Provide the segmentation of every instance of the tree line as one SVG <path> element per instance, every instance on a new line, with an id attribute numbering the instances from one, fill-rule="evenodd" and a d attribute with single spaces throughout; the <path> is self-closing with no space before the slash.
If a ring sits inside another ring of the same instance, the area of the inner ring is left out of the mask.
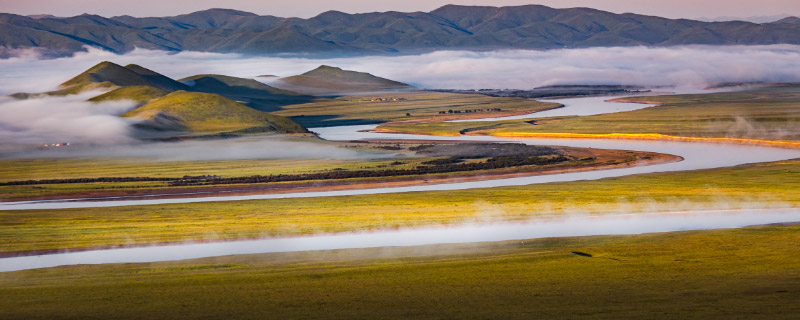
<path id="1" fill-rule="evenodd" d="M 547 165 L 571 160 L 565 156 L 545 157 L 507 156 L 490 157 L 486 162 L 460 163 L 445 163 L 434 165 L 405 169 L 367 170 L 343 171 L 329 171 L 317 173 L 296 174 L 258 175 L 242 177 L 214 177 L 183 179 L 170 182 L 170 186 L 209 185 L 232 184 L 243 184 L 316 180 L 323 180 L 401 176 L 432 174 L 471 171 L 496 169 L 532 165 Z"/>

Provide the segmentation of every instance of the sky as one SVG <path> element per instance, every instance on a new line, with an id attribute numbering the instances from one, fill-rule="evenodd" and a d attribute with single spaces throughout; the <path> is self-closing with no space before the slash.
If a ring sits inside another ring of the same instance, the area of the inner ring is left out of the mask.
<path id="1" fill-rule="evenodd" d="M 579 7 L 589 7 L 619 13 L 629 12 L 673 18 L 690 18 L 731 16 L 736 17 L 768 16 L 784 14 L 800 16 L 800 0 L 763 0 L 755 1 L 733 0 L 405 0 L 401 1 L 393 0 L 295 0 L 291 1 L 279 0 L 228 0 L 224 1 L 214 0 L 72 0 L 0 0 L 0 12 L 28 15 L 33 14 L 52 14 L 58 16 L 72 16 L 84 13 L 98 14 L 104 16 L 130 15 L 139 17 L 144 16 L 169 16 L 193 12 L 210 8 L 226 8 L 246 11 L 264 15 L 307 18 L 329 10 L 335 10 L 352 13 L 383 11 L 429 11 L 447 4 L 504 6 L 530 4 L 540 4 L 558 8 Z"/>

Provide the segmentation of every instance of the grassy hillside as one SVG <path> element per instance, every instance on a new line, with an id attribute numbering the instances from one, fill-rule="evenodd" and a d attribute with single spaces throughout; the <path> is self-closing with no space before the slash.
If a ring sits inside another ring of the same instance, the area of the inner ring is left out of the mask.
<path id="1" fill-rule="evenodd" d="M 186 89 L 186 86 L 180 83 L 162 75 L 137 65 L 129 65 L 124 67 L 108 61 L 104 61 L 96 65 L 75 77 L 61 84 L 62 87 L 69 88 L 74 87 L 79 88 L 94 83 L 109 83 L 113 85 L 122 87 L 127 86 L 144 85 L 168 91 L 172 91 Z"/>
<path id="2" fill-rule="evenodd" d="M 280 89 L 267 85 L 255 80 L 221 75 L 207 74 L 202 74 L 180 79 L 179 81 L 190 84 L 190 90 L 193 91 L 218 94 L 246 105 L 257 110 L 262 111 L 269 112 L 277 110 L 279 106 L 309 102 L 315 99 L 314 97 L 300 94 L 295 92 Z"/>
<path id="3" fill-rule="evenodd" d="M 26 99 L 32 97 L 44 95 L 61 96 L 75 94 L 91 90 L 102 89 L 108 90 L 117 87 L 140 86 L 145 86 L 168 92 L 187 89 L 188 87 L 181 83 L 171 79 L 158 73 L 135 64 L 130 64 L 124 67 L 108 61 L 103 61 L 80 74 L 72 78 L 61 84 L 58 90 L 41 93 L 15 93 L 10 96 L 19 99 Z M 116 93 L 113 97 L 121 97 L 125 93 L 137 93 L 133 91 L 125 91 Z M 140 97 L 134 96 L 129 99 L 139 101 Z"/>
<path id="4" fill-rule="evenodd" d="M 131 100 L 141 104 L 143 104 L 155 99 L 162 97 L 168 94 L 168 92 L 154 87 L 137 85 L 138 86 L 131 86 L 118 88 L 98 96 L 89 99 L 89 101 L 96 102 L 122 100 Z"/>
<path id="5" fill-rule="evenodd" d="M 335 91 L 372 91 L 379 90 L 408 89 L 413 87 L 407 84 L 383 78 L 377 77 L 368 73 L 344 70 L 340 68 L 323 65 L 318 68 L 300 75 L 280 79 L 295 86 Z"/>
<path id="6" fill-rule="evenodd" d="M 305 132 L 305 129 L 296 123 L 286 118 L 261 112 L 248 107 L 216 94 L 181 91 L 176 91 L 149 103 L 125 114 L 122 116 L 144 120 L 143 125 L 160 130 L 171 130 L 205 132 L 279 133 Z"/>
<path id="7" fill-rule="evenodd" d="M 626 112 L 589 116 L 558 117 L 538 119 L 536 126 L 521 120 L 501 121 L 497 122 L 400 124 L 391 124 L 380 127 L 392 131 L 448 135 L 466 131 L 476 134 L 501 135 L 515 134 L 560 133 L 591 134 L 649 134 L 653 133 L 673 136 L 710 138 L 734 138 L 800 141 L 800 85 L 783 85 L 738 92 L 629 98 L 625 101 L 644 101 L 662 103 L 660 106 Z"/>
<path id="8" fill-rule="evenodd" d="M 618 236 L 575 237 L 482 243 L 230 256 L 170 262 L 70 266 L 0 274 L 0 319 L 101 318 L 137 319 L 146 318 L 192 319 L 202 318 L 251 319 L 694 319 L 791 319 L 800 313 L 800 245 L 800 227 L 789 226 Z"/>

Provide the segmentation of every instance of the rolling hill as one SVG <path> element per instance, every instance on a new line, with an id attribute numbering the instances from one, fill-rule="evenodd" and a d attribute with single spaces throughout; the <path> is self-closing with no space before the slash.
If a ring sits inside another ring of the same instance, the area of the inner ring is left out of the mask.
<path id="1" fill-rule="evenodd" d="M 60 96 L 79 93 L 90 90 L 97 89 L 109 90 L 117 87 L 140 86 L 148 87 L 156 90 L 169 92 L 179 90 L 185 90 L 189 88 L 183 84 L 146 68 L 133 64 L 123 66 L 107 61 L 103 61 L 60 85 L 58 90 L 41 93 L 15 93 L 10 96 L 19 99 L 24 99 L 35 96 L 45 95 Z M 123 98 L 122 94 L 127 93 L 135 93 L 134 90 L 125 90 L 114 93 L 114 97 L 119 99 Z M 141 96 L 131 97 L 131 100 L 140 101 Z M 151 90 L 151 94 L 155 92 Z"/>
<path id="2" fill-rule="evenodd" d="M 304 128 L 287 118 L 258 111 L 216 94 L 181 91 L 176 91 L 152 101 L 123 115 L 123 117 L 134 118 L 142 121 L 138 126 L 143 128 L 167 131 L 189 131 L 203 133 L 218 133 L 222 132 L 235 133 L 302 133 L 307 132 Z"/>
<path id="3" fill-rule="evenodd" d="M 218 94 L 246 105 L 257 110 L 267 112 L 279 110 L 279 106 L 309 102 L 315 99 L 314 97 L 276 88 L 252 79 L 241 78 L 221 75 L 207 74 L 202 74 L 180 79 L 179 81 L 189 85 L 191 91 L 210 93 Z"/>
<path id="4" fill-rule="evenodd" d="M 539 5 L 529 5 L 504 7 L 448 5 L 429 12 L 381 12 L 357 14 L 329 11 L 308 19 L 261 16 L 247 12 L 225 9 L 212 9 L 170 17 L 142 17 L 121 16 L 109 18 L 88 14 L 66 18 L 43 15 L 36 18 L 6 13 L 0 14 L 0 57 L 9 57 L 14 51 L 9 49 L 37 47 L 46 55 L 57 56 L 81 51 L 87 45 L 118 53 L 127 52 L 137 48 L 171 51 L 229 52 L 268 55 L 281 53 L 335 55 L 414 53 L 444 49 L 477 50 L 512 49 L 544 49 L 607 46 L 735 45 L 800 44 L 800 25 L 795 17 L 769 23 L 756 23 L 741 21 L 709 22 L 684 19 L 672 19 L 629 13 L 619 14 L 588 8 L 556 9 Z"/>
<path id="5" fill-rule="evenodd" d="M 143 85 L 169 91 L 180 90 L 186 89 L 185 85 L 153 71 L 134 64 L 126 65 L 124 67 L 108 61 L 104 61 L 73 78 L 61 84 L 61 87 L 69 88 L 85 86 L 94 83 L 107 83 L 110 85 L 122 87 L 126 86 Z"/>
<path id="6" fill-rule="evenodd" d="M 24 99 L 44 95 L 63 95 L 74 94 L 94 89 L 109 91 L 88 101 L 96 102 L 114 100 L 132 100 L 142 104 L 154 99 L 164 96 L 171 92 L 182 90 L 218 94 L 246 105 L 257 110 L 268 112 L 279 110 L 280 106 L 303 103 L 314 101 L 315 97 L 273 87 L 252 79 L 241 78 L 222 75 L 205 74 L 188 77 L 176 81 L 161 74 L 138 65 L 132 64 L 122 66 L 105 60 L 60 85 L 61 89 L 42 93 L 15 93 L 10 96 L 19 99 Z"/>
<path id="7" fill-rule="evenodd" d="M 42 93 L 18 93 L 10 96 L 20 99 L 45 95 L 63 95 L 79 93 L 91 89 L 105 89 L 109 91 L 87 100 L 93 102 L 124 100 L 133 100 L 140 106 L 122 116 L 142 120 L 135 126 L 141 129 L 198 133 L 260 134 L 265 133 L 307 133 L 306 129 L 288 118 L 266 113 L 258 110 L 277 109 L 281 106 L 308 102 L 317 98 L 271 87 L 255 80 L 219 75 L 200 75 L 184 78 L 179 82 L 158 73 L 135 64 L 123 66 L 110 62 L 104 61 L 63 83 L 60 90 Z"/>
<path id="8" fill-rule="evenodd" d="M 407 84 L 375 76 L 368 73 L 344 70 L 340 68 L 323 65 L 315 69 L 300 75 L 283 78 L 279 80 L 291 85 L 291 88 L 299 91 L 309 87 L 312 91 L 357 91 L 361 92 L 385 90 L 413 89 L 414 87 Z"/>
<path id="9" fill-rule="evenodd" d="M 160 89 L 142 85 L 137 85 L 135 86 L 130 86 L 118 88 L 87 100 L 95 103 L 96 102 L 124 100 L 131 100 L 140 104 L 144 104 L 150 101 L 167 95 L 169 92 Z"/>

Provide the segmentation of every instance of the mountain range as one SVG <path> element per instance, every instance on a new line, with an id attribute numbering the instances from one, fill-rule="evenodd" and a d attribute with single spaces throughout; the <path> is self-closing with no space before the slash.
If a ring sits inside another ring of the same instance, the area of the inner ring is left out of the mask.
<path id="1" fill-rule="evenodd" d="M 171 51 L 192 51 L 268 55 L 280 53 L 334 55 L 410 53 L 446 49 L 477 50 L 510 49 L 544 49 L 607 46 L 738 45 L 800 44 L 800 19 L 792 17 L 769 23 L 760 24 L 742 21 L 710 22 L 682 19 L 672 19 L 628 13 L 619 14 L 588 8 L 556 9 L 539 5 L 501 7 L 448 5 L 429 12 L 386 12 L 355 14 L 329 11 L 308 19 L 277 17 L 227 9 L 212 9 L 170 17 L 142 17 L 120 16 L 108 18 L 89 14 L 65 18 L 42 15 L 31 17 L 5 13 L 0 14 L 0 57 L 12 56 L 17 48 L 40 48 L 46 55 L 68 55 L 91 46 L 118 53 L 128 52 L 136 48 Z"/>

